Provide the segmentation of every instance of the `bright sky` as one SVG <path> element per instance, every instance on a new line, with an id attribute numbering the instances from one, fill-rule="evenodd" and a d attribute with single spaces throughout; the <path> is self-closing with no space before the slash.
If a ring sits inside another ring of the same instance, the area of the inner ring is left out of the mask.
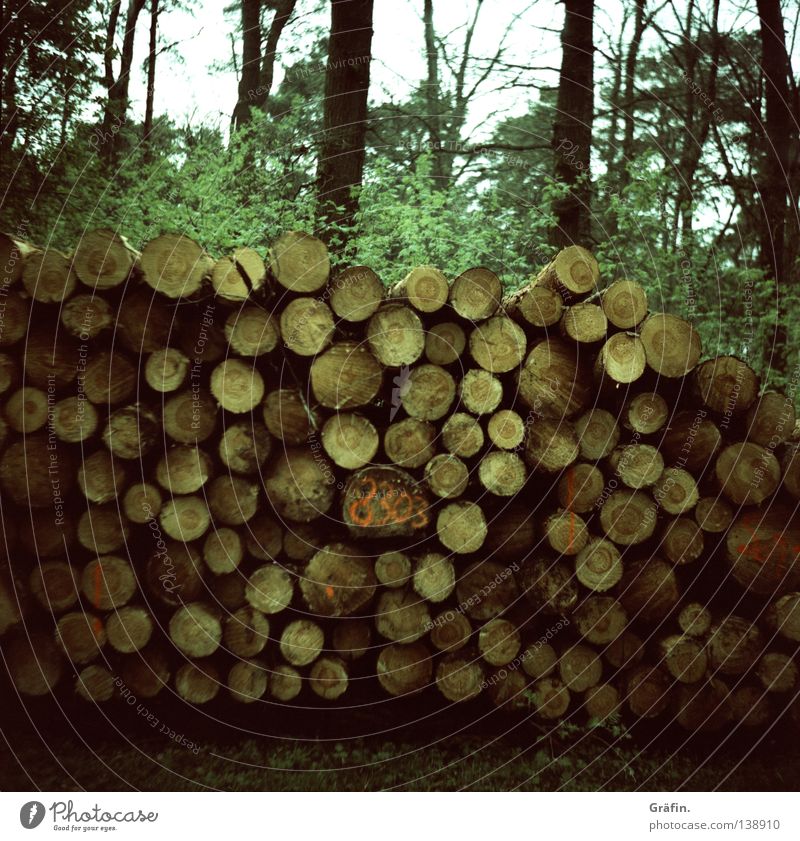
<path id="1" fill-rule="evenodd" d="M 162 43 L 180 42 L 171 54 L 159 56 L 155 104 L 156 114 L 170 112 L 176 118 L 228 122 L 236 100 L 236 79 L 233 71 L 214 69 L 231 59 L 236 20 L 222 12 L 231 0 L 204 0 L 193 15 L 180 11 L 165 12 L 160 19 L 160 39 Z M 371 99 L 400 99 L 426 74 L 423 51 L 422 0 L 375 0 Z M 558 29 L 563 19 L 563 6 L 553 0 L 506 0 L 488 0 L 482 9 L 472 49 L 479 56 L 492 56 L 515 14 L 531 7 L 524 19 L 516 22 L 507 40 L 507 62 L 558 66 L 560 49 L 558 32 L 544 32 L 535 27 L 549 26 Z M 499 100 L 490 80 L 473 103 L 470 122 L 479 128 L 490 114 L 501 108 L 505 115 L 524 113 L 528 92 L 523 90 L 505 92 Z M 308 38 L 316 25 L 328 28 L 329 11 L 311 0 L 301 0 L 289 26 L 284 32 L 282 46 L 298 35 Z M 474 3 L 460 0 L 440 0 L 434 3 L 436 29 L 443 36 L 463 25 L 474 10 Z M 146 57 L 149 20 L 143 12 L 137 33 L 135 66 L 142 68 Z M 143 69 L 130 87 L 136 114 L 143 114 L 145 81 Z M 283 75 L 280 69 L 276 75 L 276 86 Z M 242 50 L 237 37 L 236 50 Z"/>

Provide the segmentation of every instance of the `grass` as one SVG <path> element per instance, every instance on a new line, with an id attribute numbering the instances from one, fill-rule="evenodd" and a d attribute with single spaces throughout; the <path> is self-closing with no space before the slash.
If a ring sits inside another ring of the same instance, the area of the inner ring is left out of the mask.
<path id="1" fill-rule="evenodd" d="M 527 746 L 487 737 L 452 738 L 431 747 L 429 741 L 394 743 L 378 740 L 337 741 L 254 739 L 207 743 L 195 753 L 185 747 L 160 739 L 119 740 L 82 744 L 75 737 L 47 745 L 27 739 L 0 763 L 0 787 L 4 790 L 111 790 L 346 791 L 404 790 L 424 791 L 467 790 L 673 791 L 678 790 L 796 790 L 796 761 L 785 740 L 748 747 L 742 746 L 717 752 L 699 745 L 680 750 L 674 757 L 666 745 L 646 750 L 625 734 L 601 731 L 584 736 L 560 731 L 554 738 L 535 740 Z"/>

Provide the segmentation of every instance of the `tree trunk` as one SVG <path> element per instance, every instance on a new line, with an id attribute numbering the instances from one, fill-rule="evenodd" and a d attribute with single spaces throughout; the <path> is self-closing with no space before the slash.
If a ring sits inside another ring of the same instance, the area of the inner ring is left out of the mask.
<path id="1" fill-rule="evenodd" d="M 260 22 L 261 0 L 241 0 L 242 48 L 242 70 L 238 88 L 238 98 L 233 114 L 233 125 L 236 130 L 250 122 L 250 108 L 262 106 L 266 98 L 262 95 L 260 83 L 261 47 L 261 33 Z"/>
<path id="2" fill-rule="evenodd" d="M 151 134 L 153 126 L 154 96 L 157 49 L 158 16 L 160 11 L 159 6 L 159 0 L 151 0 L 150 8 L 149 52 L 147 62 L 147 83 L 143 137 L 149 155 L 151 144 Z"/>
<path id="3" fill-rule="evenodd" d="M 789 275 L 786 257 L 786 235 L 787 197 L 790 141 L 793 129 L 789 83 L 790 66 L 787 54 L 784 27 L 779 0 L 757 0 L 762 48 L 761 68 L 764 78 L 766 111 L 764 123 L 766 138 L 761 191 L 763 215 L 760 251 L 760 261 L 763 269 L 775 279 L 778 312 L 774 316 L 775 332 L 770 366 L 782 370 L 785 365 L 787 339 L 782 301 Z"/>
<path id="4" fill-rule="evenodd" d="M 120 9 L 118 2 L 114 4 L 107 33 L 105 64 L 105 80 L 107 87 L 107 98 L 102 127 L 102 146 L 107 164 L 113 167 L 119 147 L 117 135 L 126 118 L 129 101 L 128 95 L 137 20 L 145 4 L 145 0 L 130 0 L 127 9 L 119 69 L 116 78 L 113 77 L 112 62 L 113 43 Z"/>
<path id="5" fill-rule="evenodd" d="M 433 20 L 433 0 L 424 0 L 423 16 L 425 39 L 425 50 L 427 66 L 427 78 L 425 84 L 425 98 L 427 109 L 427 123 L 430 142 L 433 150 L 433 167 L 432 174 L 435 188 L 440 189 L 446 186 L 446 173 L 441 148 L 440 85 L 438 71 L 438 54 L 436 44 L 436 36 Z"/>
<path id="6" fill-rule="evenodd" d="M 358 198 L 352 193 L 361 186 L 364 165 L 367 107 L 370 72 L 373 4 L 372 0 L 331 0 L 331 25 L 325 90 L 324 127 L 317 174 L 318 188 L 318 212 L 332 225 L 350 225 L 358 206 Z"/>
<path id="7" fill-rule="evenodd" d="M 557 222 L 552 234 L 554 244 L 563 247 L 574 244 L 588 244 L 590 237 L 590 192 L 588 182 L 592 136 L 593 108 L 593 24 L 594 0 L 565 0 L 565 21 L 562 33 L 562 61 L 552 144 L 555 155 L 555 179 L 569 188 L 568 195 L 554 203 Z"/>

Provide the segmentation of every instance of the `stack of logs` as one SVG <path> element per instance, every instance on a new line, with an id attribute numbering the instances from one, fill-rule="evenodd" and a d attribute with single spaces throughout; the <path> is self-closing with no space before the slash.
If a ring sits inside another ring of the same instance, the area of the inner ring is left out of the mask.
<path id="1" fill-rule="evenodd" d="M 175 694 L 189 703 L 301 703 L 440 693 L 449 704 L 485 696 L 496 706 L 555 720 L 574 713 L 599 722 L 617 713 L 674 719 L 691 731 L 740 723 L 764 728 L 786 709 L 799 721 L 797 647 L 800 636 L 800 520 L 800 466 L 792 398 L 762 389 L 747 363 L 727 355 L 701 362 L 700 336 L 683 318 L 649 310 L 644 287 L 624 278 L 599 288 L 599 267 L 589 251 L 567 247 L 530 282 L 504 297 L 500 279 L 488 268 L 470 268 L 451 281 L 435 267 L 419 266 L 388 291 L 367 266 L 332 271 L 324 243 L 303 232 L 286 233 L 271 245 L 266 262 L 249 247 L 215 260 L 186 235 L 160 235 L 137 253 L 115 231 L 96 230 L 69 255 L 0 237 L 0 472 L 4 564 L 0 578 L 0 631 L 4 663 L 16 690 L 30 696 L 71 690 L 92 703 Z"/>

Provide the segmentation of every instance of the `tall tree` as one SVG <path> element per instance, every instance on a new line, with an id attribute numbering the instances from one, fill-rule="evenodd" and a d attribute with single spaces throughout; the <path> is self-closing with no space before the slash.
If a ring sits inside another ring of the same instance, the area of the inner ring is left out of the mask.
<path id="1" fill-rule="evenodd" d="M 242 52 L 242 66 L 238 89 L 238 97 L 232 119 L 234 129 L 250 123 L 252 109 L 265 110 L 274 80 L 274 69 L 280 37 L 296 6 L 296 0 L 274 0 L 267 2 L 260 0 L 241 0 Z M 275 11 L 264 42 L 263 34 L 262 14 L 265 6 Z"/>
<path id="2" fill-rule="evenodd" d="M 763 211 L 763 222 L 760 247 L 762 268 L 775 279 L 778 298 L 776 325 L 774 367 L 782 368 L 785 361 L 786 347 L 785 312 L 781 304 L 789 278 L 785 246 L 786 236 L 787 200 L 789 193 L 789 154 L 792 136 L 797 137 L 797 130 L 792 113 L 789 83 L 791 68 L 787 52 L 783 20 L 779 0 L 757 0 L 762 50 L 760 66 L 764 77 L 765 99 L 764 126 L 766 145 L 760 191 Z"/>
<path id="3" fill-rule="evenodd" d="M 594 0 L 565 0 L 565 18 L 561 36 L 562 58 L 552 142 L 555 155 L 554 179 L 568 187 L 568 194 L 554 203 L 556 222 L 552 235 L 554 244 L 560 247 L 575 243 L 589 244 L 591 237 L 591 218 L 589 176 L 594 106 L 593 67 L 593 28 Z"/>
<path id="4" fill-rule="evenodd" d="M 113 64 L 118 25 L 121 12 L 121 0 L 113 0 L 107 28 L 104 56 L 104 82 L 107 92 L 102 125 L 103 148 L 104 157 L 109 165 L 113 165 L 119 150 L 119 129 L 126 119 L 129 105 L 129 88 L 137 22 L 146 0 L 129 0 L 126 11 L 118 73 L 114 74 Z"/>
<path id="5" fill-rule="evenodd" d="M 147 60 L 147 84 L 143 133 L 144 142 L 148 150 L 150 149 L 154 115 L 154 101 L 156 70 L 157 47 L 159 6 L 159 0 L 150 0 L 150 17 L 149 48 Z"/>
<path id="6" fill-rule="evenodd" d="M 349 225 L 358 206 L 357 192 L 362 183 L 365 155 L 365 139 L 367 127 L 367 110 L 373 29 L 373 0 L 331 0 L 331 23 L 325 89 L 323 132 L 317 174 L 317 192 L 319 211 L 332 223 Z"/>

